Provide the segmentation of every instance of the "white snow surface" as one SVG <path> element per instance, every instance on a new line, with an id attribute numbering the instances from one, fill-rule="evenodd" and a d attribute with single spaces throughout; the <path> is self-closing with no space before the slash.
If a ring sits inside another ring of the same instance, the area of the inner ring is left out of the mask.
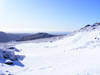
<path id="1" fill-rule="evenodd" d="M 4 65 L 1 69 L 5 70 L 9 70 L 12 74 L 17 75 L 100 75 L 100 58 L 99 60 L 100 54 L 100 31 L 98 30 L 91 30 L 93 31 L 88 31 L 78 32 L 70 36 L 66 36 L 66 37 L 60 40 L 50 43 L 51 42 L 37 43 L 23 43 L 16 45 L 16 48 L 23 50 L 20 53 L 21 55 L 25 55 L 25 59 L 21 62 L 24 64 L 24 67 L 16 66 L 12 66 Z"/>

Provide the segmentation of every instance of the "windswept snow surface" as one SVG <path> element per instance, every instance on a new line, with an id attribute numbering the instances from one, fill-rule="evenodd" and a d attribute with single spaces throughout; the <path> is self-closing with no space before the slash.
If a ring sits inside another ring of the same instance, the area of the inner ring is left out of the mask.
<path id="1" fill-rule="evenodd" d="M 62 39 L 55 42 L 49 43 L 51 42 L 41 43 L 25 43 L 16 45 L 17 48 L 23 50 L 19 53 L 22 55 L 25 55 L 25 59 L 21 62 L 24 64 L 24 67 L 16 66 L 7 66 L 6 64 L 6 68 L 4 66 L 4 69 L 10 70 L 9 71 L 13 73 L 11 74 L 18 75 L 100 75 L 100 58 L 99 60 L 100 54 L 100 31 L 98 30 L 91 30 L 93 31 L 88 31 L 78 32 L 72 35 Z"/>

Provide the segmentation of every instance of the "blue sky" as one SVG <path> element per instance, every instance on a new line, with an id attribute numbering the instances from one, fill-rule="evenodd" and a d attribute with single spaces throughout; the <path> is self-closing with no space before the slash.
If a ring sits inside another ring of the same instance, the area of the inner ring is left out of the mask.
<path id="1" fill-rule="evenodd" d="M 37 32 L 44 31 L 72 31 L 80 28 L 87 24 L 92 24 L 96 22 L 100 22 L 100 4 L 99 6 L 100 0 L 0 0 L 0 29 L 1 31 L 16 32 L 32 32 L 39 31 Z"/>

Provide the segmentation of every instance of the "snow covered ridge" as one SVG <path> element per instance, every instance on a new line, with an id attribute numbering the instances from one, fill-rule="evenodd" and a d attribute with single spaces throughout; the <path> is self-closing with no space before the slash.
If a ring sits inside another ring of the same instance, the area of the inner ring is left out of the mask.
<path id="1" fill-rule="evenodd" d="M 94 23 L 93 25 L 89 25 L 89 24 L 79 30 L 80 31 L 87 31 L 91 30 L 100 29 L 100 23 Z"/>

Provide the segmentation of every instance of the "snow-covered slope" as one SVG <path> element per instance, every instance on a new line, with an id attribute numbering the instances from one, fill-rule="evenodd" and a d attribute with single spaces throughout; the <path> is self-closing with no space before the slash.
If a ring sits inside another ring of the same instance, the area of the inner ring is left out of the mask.
<path id="1" fill-rule="evenodd" d="M 37 43 L 25 43 L 16 45 L 17 48 L 23 50 L 19 53 L 22 55 L 25 55 L 25 59 L 21 62 L 24 64 L 24 67 L 18 66 L 12 66 L 4 65 L 2 68 L 2 70 L 9 70 L 12 74 L 17 75 L 100 75 L 100 59 L 99 61 L 100 53 L 100 31 L 99 27 L 95 29 L 86 30 L 82 31 L 73 32 L 73 34 L 55 42 Z"/>

